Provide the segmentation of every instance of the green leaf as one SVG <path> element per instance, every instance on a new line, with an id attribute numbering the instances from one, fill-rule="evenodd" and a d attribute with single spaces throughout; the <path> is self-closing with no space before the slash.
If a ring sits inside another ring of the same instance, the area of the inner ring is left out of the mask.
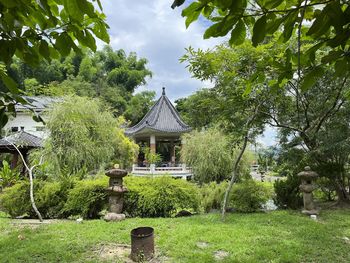
<path id="1" fill-rule="evenodd" d="M 86 29 L 84 31 L 84 36 L 80 38 L 79 37 L 79 42 L 85 46 L 88 47 L 95 52 L 96 50 L 97 49 L 95 40 L 91 33 Z"/>
<path id="2" fill-rule="evenodd" d="M 242 19 L 240 19 L 233 30 L 232 29 L 231 35 L 231 39 L 230 37 L 229 44 L 232 45 L 239 45 L 243 43 L 246 37 L 246 28 L 244 23 Z"/>
<path id="3" fill-rule="evenodd" d="M 0 127 L 4 127 L 5 125 L 8 121 L 8 117 L 6 113 L 6 109 L 4 108 L 3 107 L 0 111 Z"/>
<path id="4" fill-rule="evenodd" d="M 186 19 L 185 23 L 187 29 L 191 23 L 197 20 L 204 6 L 203 4 L 197 2 L 193 2 L 186 8 L 182 11 L 182 16 L 187 18 Z"/>
<path id="5" fill-rule="evenodd" d="M 264 2 L 264 7 L 268 9 L 272 9 L 280 5 L 283 1 L 284 0 L 266 0 L 265 4 Z"/>
<path id="6" fill-rule="evenodd" d="M 283 21 L 285 20 L 283 16 L 282 18 L 273 19 L 268 21 L 266 26 L 266 30 L 268 34 L 272 34 L 277 31 Z"/>
<path id="7" fill-rule="evenodd" d="M 39 50 L 40 54 L 46 59 L 49 60 L 50 58 L 50 52 L 47 42 L 43 40 L 40 41 Z"/>
<path id="8" fill-rule="evenodd" d="M 253 28 L 253 33 L 252 40 L 253 46 L 256 46 L 264 40 L 266 33 L 266 16 L 264 15 L 256 21 Z"/>
<path id="9" fill-rule="evenodd" d="M 77 3 L 81 11 L 88 15 L 91 18 L 96 18 L 97 16 L 96 12 L 95 14 L 94 6 L 89 2 L 85 0 L 77 0 Z"/>
<path id="10" fill-rule="evenodd" d="M 205 32 L 203 38 L 206 39 L 207 39 L 216 35 L 217 35 L 220 30 L 220 29 L 222 26 L 222 22 L 217 22 L 219 23 L 216 23 L 209 27 Z"/>
<path id="11" fill-rule="evenodd" d="M 97 24 L 96 22 L 93 28 L 93 33 L 100 39 L 107 43 L 111 42 L 110 41 L 109 35 L 107 31 L 107 25 L 101 22 L 98 22 Z"/>
<path id="12" fill-rule="evenodd" d="M 57 36 L 56 39 L 55 46 L 59 52 L 60 52 L 62 56 L 66 56 L 70 53 L 71 47 L 71 41 L 68 40 L 71 40 L 67 33 L 65 32 L 63 32 L 63 33 Z"/>
<path id="13" fill-rule="evenodd" d="M 322 67 L 315 67 L 304 76 L 301 85 L 301 89 L 302 91 L 306 91 L 316 83 L 317 79 L 321 77 L 324 73 L 324 71 Z"/>
<path id="14" fill-rule="evenodd" d="M 196 11 L 194 12 L 187 16 L 187 17 L 185 21 L 186 28 L 188 28 L 191 23 L 197 20 L 200 14 L 200 11 Z"/>
<path id="15" fill-rule="evenodd" d="M 65 8 L 66 8 L 68 13 L 70 17 L 77 21 L 81 22 L 82 21 L 84 17 L 84 13 L 82 12 L 81 11 L 80 7 L 78 3 L 79 0 L 65 0 L 64 3 Z"/>
<path id="16" fill-rule="evenodd" d="M 328 63 L 338 59 L 338 58 L 344 54 L 345 53 L 341 50 L 338 50 L 334 51 L 330 51 L 327 55 L 322 57 L 321 62 L 324 63 Z"/>
<path id="17" fill-rule="evenodd" d="M 2 81 L 11 93 L 18 94 L 19 92 L 17 83 L 10 77 L 4 72 L 0 72 L 1 78 Z"/>
<path id="18" fill-rule="evenodd" d="M 7 8 L 12 8 L 17 6 L 18 4 L 16 1 L 12 0 L 1 0 L 1 4 L 5 6 Z"/>
<path id="19" fill-rule="evenodd" d="M 315 38 L 322 35 L 325 32 L 329 29 L 330 25 L 330 23 L 329 18 L 327 14 L 326 9 L 323 9 L 316 17 L 310 28 L 307 33 L 308 36 L 312 36 Z"/>
<path id="20" fill-rule="evenodd" d="M 294 26 L 298 17 L 298 11 L 292 11 L 283 19 L 286 19 L 286 21 L 284 24 L 283 37 L 283 41 L 285 42 L 289 40 L 293 32 Z"/>
<path id="21" fill-rule="evenodd" d="M 348 64 L 345 58 L 342 59 L 337 61 L 336 62 L 334 66 L 335 71 L 335 75 L 339 77 L 342 76 L 344 76 L 348 70 Z"/>

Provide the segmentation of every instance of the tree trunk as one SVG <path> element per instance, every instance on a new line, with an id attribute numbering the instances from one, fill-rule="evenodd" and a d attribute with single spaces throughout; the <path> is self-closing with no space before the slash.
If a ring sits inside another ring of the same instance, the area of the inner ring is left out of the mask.
<path id="1" fill-rule="evenodd" d="M 247 145 L 248 139 L 248 134 L 247 134 L 244 139 L 244 142 L 241 150 L 240 153 L 235 162 L 234 168 L 232 172 L 231 179 L 229 183 L 228 187 L 225 193 L 222 210 L 222 219 L 224 219 L 226 210 L 227 208 L 227 204 L 229 197 L 229 195 L 236 180 L 238 176 L 238 167 L 241 159 L 245 151 Z"/>
<path id="2" fill-rule="evenodd" d="M 229 198 L 229 195 L 236 180 L 238 176 L 238 167 L 242 157 L 244 153 L 248 142 L 248 138 L 251 125 L 258 113 L 259 108 L 261 104 L 260 102 L 255 108 L 254 112 L 251 116 L 247 121 L 244 127 L 246 129 L 242 148 L 235 162 L 230 181 L 224 197 L 222 209 L 222 220 L 224 220 L 225 215 L 227 207 L 227 203 Z"/>
<path id="3" fill-rule="evenodd" d="M 38 217 L 40 222 L 44 222 L 43 221 L 41 214 L 37 208 L 35 202 L 34 197 L 34 193 L 33 178 L 32 169 L 29 169 L 28 174 L 29 172 L 30 186 L 30 199 L 33 210 L 34 210 Z"/>
<path id="4" fill-rule="evenodd" d="M 335 187 L 338 199 L 338 203 L 340 204 L 345 203 L 350 203 L 350 196 L 348 192 L 346 190 L 343 184 L 338 181 L 336 181 Z"/>

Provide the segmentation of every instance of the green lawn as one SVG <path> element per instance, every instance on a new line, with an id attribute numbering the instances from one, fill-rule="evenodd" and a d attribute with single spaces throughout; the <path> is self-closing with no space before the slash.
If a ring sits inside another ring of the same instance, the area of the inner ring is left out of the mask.
<path id="1" fill-rule="evenodd" d="M 28 226 L 13 224 L 13 220 L 6 218 L 4 214 L 0 214 L 0 262 L 102 262 L 95 250 L 103 244 L 130 244 L 129 232 L 132 228 L 140 226 L 151 226 L 155 228 L 155 239 L 157 251 L 171 262 L 215 262 L 214 255 L 215 251 L 222 250 L 229 252 L 229 256 L 219 262 L 350 262 L 350 244 L 344 237 L 350 238 L 350 210 L 334 210 L 332 211 L 322 211 L 318 222 L 314 221 L 296 212 L 286 211 L 277 211 L 269 213 L 241 214 L 230 214 L 225 223 L 221 222 L 218 214 L 211 214 L 196 216 L 190 218 L 156 219 L 130 219 L 117 223 L 107 223 L 101 220 L 84 221 L 81 225 L 71 221 L 65 221 L 49 224 L 45 224 L 33 229 Z M 206 242 L 208 246 L 204 248 L 197 247 L 197 242 Z"/>

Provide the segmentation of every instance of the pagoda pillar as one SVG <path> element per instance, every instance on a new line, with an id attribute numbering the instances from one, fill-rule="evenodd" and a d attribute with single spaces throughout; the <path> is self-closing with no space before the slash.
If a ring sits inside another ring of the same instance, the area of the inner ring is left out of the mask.
<path id="1" fill-rule="evenodd" d="M 175 144 L 173 140 L 171 140 L 170 145 L 171 143 L 171 148 L 170 146 L 171 152 L 171 164 L 174 165 L 175 165 L 176 161 L 175 148 Z"/>
<path id="2" fill-rule="evenodd" d="M 156 154 L 156 139 L 155 135 L 151 135 L 150 138 L 150 149 L 151 153 Z"/>

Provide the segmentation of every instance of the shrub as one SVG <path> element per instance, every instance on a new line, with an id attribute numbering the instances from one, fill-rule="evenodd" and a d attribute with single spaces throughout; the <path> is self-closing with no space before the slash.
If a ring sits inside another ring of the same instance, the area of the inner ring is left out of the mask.
<path id="1" fill-rule="evenodd" d="M 100 211 L 107 207 L 107 195 L 106 190 L 108 183 L 108 177 L 102 177 L 102 178 L 77 181 L 73 189 L 69 190 L 66 204 L 64 205 L 63 212 L 64 214 L 72 216 L 81 216 L 85 218 L 97 218 Z"/>
<path id="2" fill-rule="evenodd" d="M 168 217 L 174 215 L 178 210 L 185 209 L 189 209 L 197 212 L 199 208 L 199 192 L 197 187 L 193 184 L 186 181 L 165 176 L 153 178 L 125 177 L 125 183 L 129 191 L 125 197 L 125 210 L 130 216 L 151 217 Z"/>
<path id="3" fill-rule="evenodd" d="M 63 209 L 68 197 L 68 191 L 74 187 L 74 181 L 67 179 L 59 182 L 44 182 L 42 181 L 35 194 L 35 198 L 37 207 L 41 214 L 43 218 L 61 218 L 66 216 Z"/>
<path id="4" fill-rule="evenodd" d="M 263 204 L 264 204 L 271 198 L 272 194 L 271 188 L 267 187 L 265 184 L 251 180 L 247 180 L 237 184 L 233 186 L 232 192 L 230 198 L 230 205 L 238 211 L 243 212 L 254 212 L 261 208 Z"/>
<path id="5" fill-rule="evenodd" d="M 2 163 L 2 167 L 0 170 L 0 192 L 2 188 L 9 187 L 15 184 L 19 179 L 19 175 L 18 171 L 11 169 L 10 164 L 5 160 L 3 160 Z"/>
<path id="6" fill-rule="evenodd" d="M 124 211 L 131 216 L 150 217 L 166 217 L 174 215 L 178 210 L 187 209 L 194 211 L 198 211 L 199 207 L 199 192 L 197 187 L 192 183 L 182 180 L 177 180 L 166 176 L 154 178 L 126 177 L 125 184 L 128 188 L 129 192 L 125 194 L 124 207 Z M 67 180 L 58 182 L 52 182 L 36 181 L 34 190 L 36 202 L 38 208 L 44 218 L 51 218 L 75 216 L 81 216 L 85 218 L 97 218 L 102 210 L 108 206 L 106 188 L 108 184 L 108 178 L 105 176 L 101 178 L 89 179 L 78 181 Z M 8 213 L 13 217 L 25 214 L 35 217 L 29 199 L 29 183 L 26 181 L 21 181 L 15 185 L 6 189 L 0 197 L 0 205 L 4 207 L 4 211 Z"/>
<path id="7" fill-rule="evenodd" d="M 54 218 L 63 217 L 62 209 L 67 199 L 67 190 L 73 187 L 73 182 L 45 182 L 36 180 L 34 183 L 34 196 L 37 207 L 43 218 Z M 32 217 L 36 217 L 36 215 L 32 208 L 29 197 L 29 182 L 26 180 L 21 180 L 13 186 L 5 189 L 3 193 L 0 197 L 0 202 L 2 209 L 13 217 L 20 216 L 26 214 Z"/>
<path id="8" fill-rule="evenodd" d="M 302 196 L 299 190 L 300 181 L 298 177 L 291 174 L 288 174 L 286 180 L 279 180 L 275 181 L 274 185 L 274 189 L 276 194 L 274 198 L 274 201 L 276 205 L 280 208 L 287 208 L 296 209 L 301 207 L 302 205 Z"/>
<path id="9" fill-rule="evenodd" d="M 214 209 L 219 211 L 222 207 L 222 203 L 228 184 L 227 180 L 223 182 L 218 184 L 214 182 L 207 184 L 202 185 L 200 189 L 201 199 L 201 207 L 204 211 L 205 212 L 209 212 Z"/>
<path id="10" fill-rule="evenodd" d="M 11 217 L 15 217 L 20 216 L 24 214 L 29 214 L 32 208 L 30 203 L 29 196 L 29 183 L 26 179 L 18 182 L 14 185 L 5 189 L 0 196 L 0 205 L 4 212 L 8 213 Z"/>

